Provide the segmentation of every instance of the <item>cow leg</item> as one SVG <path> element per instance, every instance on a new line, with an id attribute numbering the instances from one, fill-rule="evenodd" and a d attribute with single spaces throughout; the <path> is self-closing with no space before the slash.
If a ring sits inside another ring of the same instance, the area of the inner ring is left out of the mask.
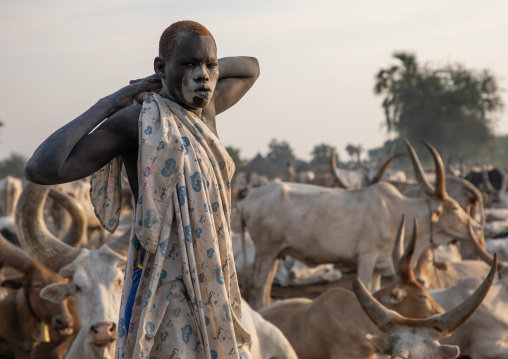
<path id="1" fill-rule="evenodd" d="M 369 290 L 372 291 L 373 283 L 372 278 L 373 280 L 373 275 L 378 256 L 378 253 L 372 252 L 368 252 L 366 253 L 362 253 L 359 255 L 358 266 L 357 270 L 358 276 Z"/>
<path id="2" fill-rule="evenodd" d="M 271 288 L 276 272 L 278 262 L 278 258 L 273 256 L 273 253 L 269 254 L 267 253 L 257 252 L 256 256 L 253 281 L 254 293 L 253 305 L 255 309 L 259 309 L 270 304 L 271 300 Z"/>

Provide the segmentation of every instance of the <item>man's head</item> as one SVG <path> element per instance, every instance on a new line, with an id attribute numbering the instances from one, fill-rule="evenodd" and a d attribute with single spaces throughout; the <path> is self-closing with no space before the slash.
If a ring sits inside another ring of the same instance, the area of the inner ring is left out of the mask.
<path id="1" fill-rule="evenodd" d="M 164 96 L 178 103 L 188 110 L 194 110 L 203 108 L 209 103 L 218 80 L 218 66 L 216 45 L 213 37 L 205 27 L 193 21 L 181 21 L 171 25 L 163 32 L 159 44 L 159 57 L 155 58 L 154 67 L 155 71 L 162 79 L 164 90 Z"/>

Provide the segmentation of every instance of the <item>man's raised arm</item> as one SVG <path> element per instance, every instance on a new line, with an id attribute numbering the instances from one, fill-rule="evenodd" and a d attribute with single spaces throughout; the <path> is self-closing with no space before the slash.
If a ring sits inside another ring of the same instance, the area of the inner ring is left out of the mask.
<path id="1" fill-rule="evenodd" d="M 99 169 L 114 157 L 128 150 L 131 140 L 125 137 L 128 129 L 121 126 L 121 121 L 133 116 L 135 108 L 118 111 L 125 107 L 134 96 L 141 92 L 159 89 L 161 86 L 160 81 L 151 77 L 125 87 L 114 93 L 100 100 L 84 113 L 49 136 L 36 150 L 25 166 L 25 176 L 29 181 L 41 184 L 53 184 L 67 182 L 88 176 Z M 91 134 L 90 132 L 104 120 L 110 116 L 112 117 Z M 139 114 L 139 107 L 136 112 Z M 136 128 L 134 134 L 138 132 Z"/>
<path id="2" fill-rule="evenodd" d="M 238 102 L 253 85 L 257 79 L 260 73 L 260 68 L 257 59 L 252 57 L 227 57 L 219 59 L 219 79 L 213 97 L 214 100 L 215 114 L 223 112 Z"/>

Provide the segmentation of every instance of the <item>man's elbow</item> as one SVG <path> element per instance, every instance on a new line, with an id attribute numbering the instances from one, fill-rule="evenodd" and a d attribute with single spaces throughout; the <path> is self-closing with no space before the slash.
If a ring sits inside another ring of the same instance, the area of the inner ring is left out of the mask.
<path id="1" fill-rule="evenodd" d="M 50 174 L 49 168 L 40 161 L 36 161 L 32 156 L 27 162 L 24 168 L 24 174 L 26 179 L 31 182 L 42 185 L 51 185 L 59 182 L 55 180 L 55 176 Z"/>

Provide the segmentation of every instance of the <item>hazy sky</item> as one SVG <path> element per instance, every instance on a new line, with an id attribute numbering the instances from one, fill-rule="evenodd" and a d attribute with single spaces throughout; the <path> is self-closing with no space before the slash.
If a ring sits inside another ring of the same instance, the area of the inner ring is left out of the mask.
<path id="1" fill-rule="evenodd" d="M 127 84 L 129 80 L 153 74 L 153 60 L 158 52 L 158 40 L 163 30 L 174 21 L 190 19 L 200 22 L 214 34 L 218 47 L 219 57 L 245 55 L 257 57 L 261 67 L 261 76 L 248 94 L 234 107 L 218 117 L 218 132 L 224 144 L 241 148 L 242 157 L 249 158 L 259 152 L 265 155 L 271 138 L 288 141 L 299 158 L 310 159 L 310 152 L 315 145 L 325 143 L 335 146 L 346 156 L 344 149 L 348 143 L 361 144 L 366 148 L 378 147 L 387 139 L 380 97 L 373 94 L 374 77 L 378 70 L 393 63 L 392 54 L 401 50 L 414 52 L 420 62 L 441 65 L 458 62 L 471 69 L 488 69 L 498 78 L 501 89 L 508 88 L 508 20 L 508 1 L 337 1 L 312 0 L 227 1 L 55 0 L 0 0 L 0 119 L 5 125 L 0 131 L 0 160 L 15 151 L 29 156 L 48 135 L 83 112 L 99 99 Z M 508 110 L 499 116 L 498 133 L 508 133 Z M 508 105 L 508 94 L 503 91 L 504 102 Z"/>

